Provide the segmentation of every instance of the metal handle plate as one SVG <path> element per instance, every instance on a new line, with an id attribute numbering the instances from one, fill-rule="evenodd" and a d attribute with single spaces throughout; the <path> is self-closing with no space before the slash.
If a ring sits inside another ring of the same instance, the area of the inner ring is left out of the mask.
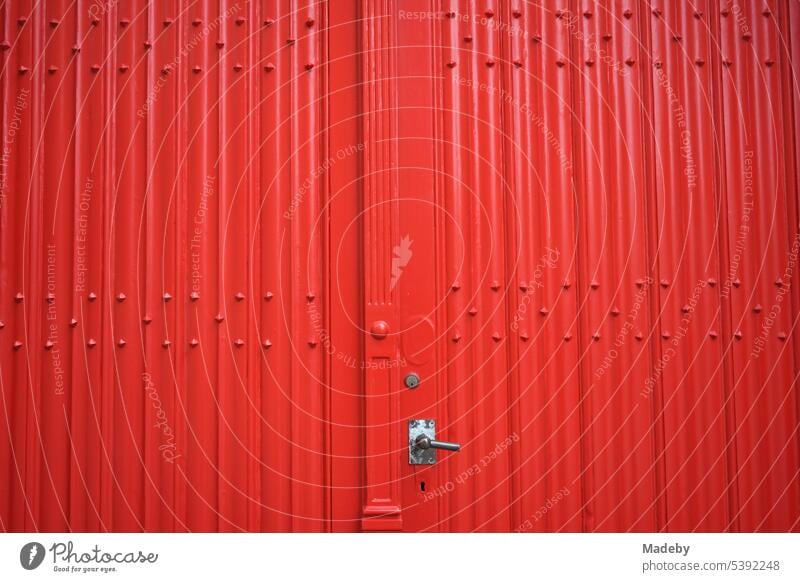
<path id="1" fill-rule="evenodd" d="M 409 421 L 409 464 L 434 464 L 436 461 L 436 449 L 456 452 L 460 450 L 460 444 L 446 441 L 440 441 L 435 439 L 435 421 L 428 419 L 415 419 Z"/>

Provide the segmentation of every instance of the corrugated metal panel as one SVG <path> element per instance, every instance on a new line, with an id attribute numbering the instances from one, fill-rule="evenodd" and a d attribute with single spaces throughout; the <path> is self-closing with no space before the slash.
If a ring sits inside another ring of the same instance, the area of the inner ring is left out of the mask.
<path id="1" fill-rule="evenodd" d="M 800 526 L 798 346 L 798 92 L 795 74 L 800 8 L 795 1 L 501 2 L 363 0 L 346 2 L 207 0 L 189 2 L 18 0 L 0 5 L 3 111 L 2 194 L 0 210 L 0 375 L 2 399 L 0 530 L 151 531 L 349 531 L 362 529 L 536 531 L 797 531 Z M 406 421 L 435 418 L 439 436 L 463 445 L 424 470 L 407 463 Z M 423 378 L 419 389 L 405 389 L 402 378 L 412 370 Z"/>

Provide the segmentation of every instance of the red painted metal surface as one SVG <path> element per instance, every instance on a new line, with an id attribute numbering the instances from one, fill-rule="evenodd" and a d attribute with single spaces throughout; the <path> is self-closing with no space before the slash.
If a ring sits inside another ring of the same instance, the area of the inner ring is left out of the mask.
<path id="1" fill-rule="evenodd" d="M 800 4 L 789 0 L 507 1 L 103 0 L 7 0 L 0 4 L 2 131 L 0 234 L 0 530 L 55 531 L 799 531 L 800 517 L 798 222 Z M 439 438 L 462 443 L 460 453 L 441 452 L 432 467 L 408 464 L 407 421 L 433 418 Z M 414 390 L 403 384 L 412 371 L 423 380 Z"/>

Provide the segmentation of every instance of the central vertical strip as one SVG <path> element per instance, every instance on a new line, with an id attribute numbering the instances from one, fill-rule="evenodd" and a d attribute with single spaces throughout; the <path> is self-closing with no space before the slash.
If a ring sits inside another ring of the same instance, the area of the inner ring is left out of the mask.
<path id="1" fill-rule="evenodd" d="M 391 396 L 397 379 L 387 364 L 396 354 L 396 316 L 390 288 L 391 266 L 391 248 L 396 212 L 395 147 L 393 137 L 393 36 L 391 32 L 392 1 L 363 0 L 362 5 L 362 94 L 364 110 L 362 132 L 364 154 L 362 228 L 364 281 L 364 331 L 365 471 L 365 502 L 362 513 L 362 529 L 367 530 L 398 530 L 402 528 L 398 475 L 399 427 L 397 423 L 396 399 Z"/>

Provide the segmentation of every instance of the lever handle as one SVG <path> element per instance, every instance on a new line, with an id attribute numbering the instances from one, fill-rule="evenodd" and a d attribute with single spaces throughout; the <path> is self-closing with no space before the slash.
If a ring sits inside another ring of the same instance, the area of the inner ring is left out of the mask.
<path id="1" fill-rule="evenodd" d="M 422 434 L 415 439 L 415 446 L 420 449 L 438 449 L 456 452 L 460 451 L 461 445 L 457 443 L 436 440 L 432 439 L 426 435 Z"/>

